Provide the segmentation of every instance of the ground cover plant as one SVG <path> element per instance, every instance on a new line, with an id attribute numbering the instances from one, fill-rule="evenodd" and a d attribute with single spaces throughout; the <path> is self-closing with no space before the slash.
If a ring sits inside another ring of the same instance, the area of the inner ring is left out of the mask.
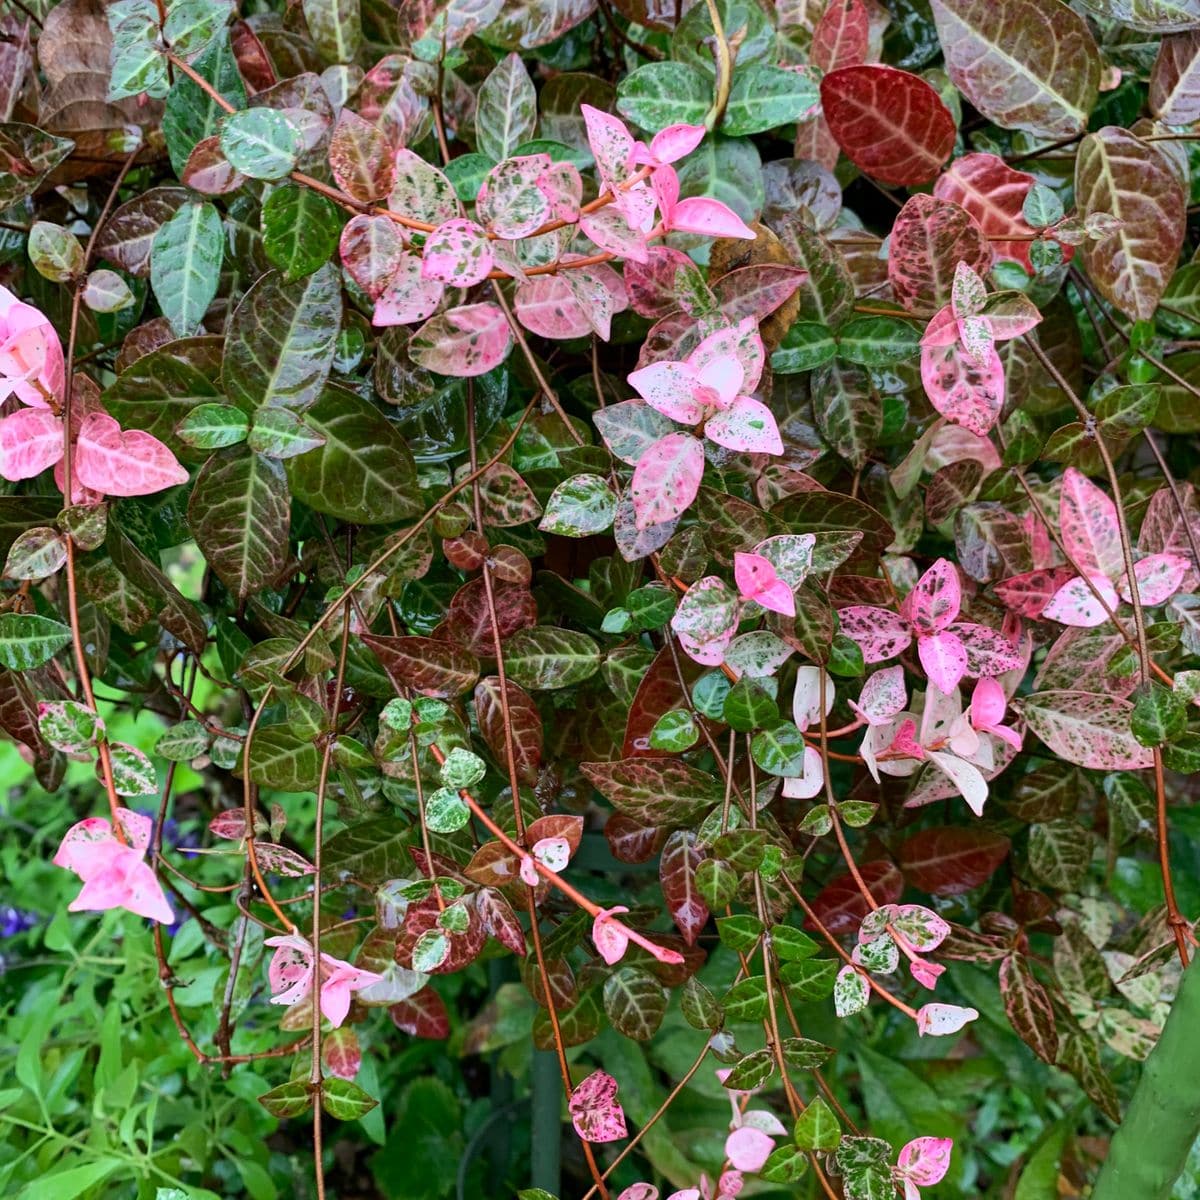
<path id="1" fill-rule="evenodd" d="M 0 717 L 3 733 L 0 1182 L 19 1197 L 719 1200 L 728 1197 L 1184 1200 L 1200 1190 L 1200 977 L 1191 966 L 1200 901 L 1200 469 L 1200 158 L 1200 6 L 1193 0 L 700 0 L 11 0 L 0 18 Z"/>

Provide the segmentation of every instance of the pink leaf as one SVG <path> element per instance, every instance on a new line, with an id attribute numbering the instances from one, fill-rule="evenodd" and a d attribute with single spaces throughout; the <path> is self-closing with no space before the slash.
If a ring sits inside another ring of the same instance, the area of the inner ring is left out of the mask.
<path id="1" fill-rule="evenodd" d="M 1148 608 L 1162 604 L 1178 591 L 1190 566 L 1189 560 L 1177 554 L 1164 553 L 1151 555 L 1136 562 L 1133 566 L 1140 602 Z M 1117 591 L 1124 600 L 1131 601 L 1127 572 L 1121 575 L 1117 585 Z"/>
<path id="2" fill-rule="evenodd" d="M 1125 570 L 1116 510 L 1113 501 L 1081 472 L 1073 467 L 1067 467 L 1063 475 L 1059 514 L 1063 543 L 1069 558 L 1087 574 L 1103 574 L 1111 580 L 1119 579 Z"/>
<path id="3" fill-rule="evenodd" d="M 721 202 L 709 197 L 695 197 L 679 200 L 679 179 L 671 166 L 657 168 L 651 181 L 662 218 L 663 225 L 666 230 L 712 237 L 727 237 L 753 240 L 756 236 L 734 212 Z"/>
<path id="4" fill-rule="evenodd" d="M 755 601 L 764 608 L 788 616 L 795 616 L 795 597 L 791 587 L 779 577 L 772 563 L 761 555 L 736 552 L 734 562 L 735 579 L 740 593 L 745 599 Z"/>
<path id="5" fill-rule="evenodd" d="M 1042 569 L 1013 576 L 994 585 L 995 594 L 1010 611 L 1020 616 L 1035 618 L 1042 616 L 1046 607 L 1061 587 L 1075 576 L 1070 568 L 1059 567 Z"/>
<path id="6" fill-rule="evenodd" d="M 742 367 L 744 377 L 740 386 L 743 392 L 751 393 L 758 387 L 766 359 L 765 348 L 755 320 L 750 316 L 739 322 L 718 330 L 702 339 L 686 358 L 689 366 L 699 372 L 716 360 L 731 356 L 735 358 Z"/>
<path id="7" fill-rule="evenodd" d="M 58 462 L 63 457 L 63 432 L 61 420 L 47 408 L 24 408 L 0 420 L 0 475 L 11 481 L 35 477 L 48 467 Z"/>
<path id="8" fill-rule="evenodd" d="M 700 145 L 704 138 L 706 131 L 703 125 L 676 124 L 666 127 L 654 135 L 647 152 L 639 145 L 634 152 L 634 163 L 658 166 L 669 165 L 688 155 Z"/>
<path id="9" fill-rule="evenodd" d="M 926 394 L 936 410 L 952 421 L 964 426 L 971 432 L 982 437 L 992 428 L 1000 414 L 1005 399 L 1005 380 L 1003 364 L 993 348 L 982 365 L 955 344 L 947 346 L 923 346 L 921 352 L 921 377 Z"/>
<path id="10" fill-rule="evenodd" d="M 429 235 L 424 245 L 421 272 L 423 278 L 458 287 L 471 287 L 486 278 L 492 267 L 493 259 L 490 244 L 482 227 L 465 218 L 455 218 L 441 224 Z"/>
<path id="11" fill-rule="evenodd" d="M 155 437 L 140 430 L 122 431 L 116 420 L 102 412 L 91 412 L 82 421 L 76 445 L 74 464 L 78 480 L 86 487 L 99 493 L 116 496 L 147 495 L 187 482 L 188 474 L 168 448 Z"/>
<path id="12" fill-rule="evenodd" d="M 629 261 L 643 263 L 648 260 L 649 252 L 646 242 L 646 234 L 632 225 L 624 214 L 612 204 L 593 212 L 581 215 L 579 229 L 602 250 Z"/>
<path id="13" fill-rule="evenodd" d="M 736 1170 L 754 1173 L 760 1170 L 774 1149 L 774 1140 L 765 1133 L 750 1126 L 743 1126 L 729 1133 L 724 1148 L 726 1157 Z"/>
<path id="14" fill-rule="evenodd" d="M 967 654 L 962 642 L 956 634 L 948 631 L 918 638 L 918 656 L 929 680 L 942 692 L 948 694 L 955 690 L 967 669 Z"/>
<path id="15" fill-rule="evenodd" d="M 518 286 L 514 301 L 514 310 L 519 321 L 526 328 L 542 337 L 557 340 L 586 336 L 591 330 L 591 325 L 563 275 L 539 275 Z"/>
<path id="16" fill-rule="evenodd" d="M 583 1080 L 572 1092 L 568 1106 L 577 1134 L 585 1141 L 592 1143 L 610 1142 L 628 1136 L 624 1113 L 616 1097 L 618 1084 L 615 1079 L 603 1071 L 597 1070 Z"/>
<path id="17" fill-rule="evenodd" d="M 1116 590 L 1108 578 L 1100 574 L 1092 574 L 1090 582 L 1077 575 L 1060 587 L 1042 611 L 1042 616 L 1069 626 L 1092 627 L 1103 624 L 1118 605 L 1118 596 Z"/>
<path id="18" fill-rule="evenodd" d="M 629 907 L 618 905 L 608 909 L 601 909 L 594 918 L 592 930 L 592 939 L 600 955 L 609 966 L 619 961 L 625 953 L 629 942 L 628 934 L 622 925 L 610 919 L 616 914 L 629 912 Z"/>
<path id="19" fill-rule="evenodd" d="M 941 1181 L 949 1170 L 953 1139 L 926 1136 L 909 1141 L 900 1151 L 897 1163 L 897 1171 L 901 1178 L 920 1186 L 932 1186 Z"/>
<path id="20" fill-rule="evenodd" d="M 910 645 L 912 637 L 907 620 L 899 614 L 878 607 L 861 605 L 847 607 L 839 610 L 841 631 L 858 645 L 867 664 L 888 660 L 897 656 Z"/>
<path id="21" fill-rule="evenodd" d="M 48 407 L 50 397 L 61 398 L 65 385 L 65 370 L 62 346 L 52 324 L 39 310 L 18 300 L 12 292 L 0 285 L 0 401 L 12 394 L 24 404 L 38 408 Z"/>
<path id="22" fill-rule="evenodd" d="M 921 634 L 937 633 L 945 629 L 957 618 L 961 605 L 961 583 L 956 567 L 945 558 L 936 561 L 920 578 L 903 603 L 901 611 L 911 622 L 915 631 Z"/>
<path id="23" fill-rule="evenodd" d="M 445 285 L 435 280 L 424 279 L 421 274 L 422 260 L 411 254 L 404 253 L 399 256 L 398 265 L 378 296 L 371 322 L 377 327 L 407 324 L 426 319 L 437 310 L 445 291 Z"/>
<path id="24" fill-rule="evenodd" d="M 413 333 L 409 347 L 410 357 L 422 366 L 439 374 L 455 377 L 471 377 L 485 374 L 506 359 L 512 347 L 512 332 L 504 312 L 496 304 L 480 303 L 451 309 L 431 319 Z"/>
<path id="25" fill-rule="evenodd" d="M 695 499 L 704 470 L 705 459 L 701 442 L 690 434 L 672 433 L 656 441 L 640 458 L 634 471 L 629 493 L 634 506 L 636 528 L 641 530 L 672 520 L 684 512 Z"/>

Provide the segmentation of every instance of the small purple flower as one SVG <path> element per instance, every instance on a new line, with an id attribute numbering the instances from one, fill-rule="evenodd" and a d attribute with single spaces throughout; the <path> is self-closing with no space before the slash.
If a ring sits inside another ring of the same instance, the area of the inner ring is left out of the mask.
<path id="1" fill-rule="evenodd" d="M 9 905 L 0 906 L 0 938 L 8 938 L 31 929 L 40 923 L 41 918 L 38 914 L 20 909 Z"/>

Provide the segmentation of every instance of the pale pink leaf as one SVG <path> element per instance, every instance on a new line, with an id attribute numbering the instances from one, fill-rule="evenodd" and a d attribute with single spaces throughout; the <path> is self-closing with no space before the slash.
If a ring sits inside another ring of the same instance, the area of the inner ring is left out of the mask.
<path id="1" fill-rule="evenodd" d="M 824 711 L 827 716 L 832 709 L 836 698 L 836 689 L 832 676 L 822 668 L 812 664 L 803 664 L 797 668 L 792 710 L 793 719 L 802 732 L 820 723 L 822 695 L 824 700 Z"/>
<path id="2" fill-rule="evenodd" d="M 774 416 L 764 403 L 747 396 L 737 396 L 729 409 L 717 413 L 706 422 L 704 432 L 709 439 L 729 449 L 753 453 L 782 454 L 783 445 Z"/>
<path id="3" fill-rule="evenodd" d="M 759 1171 L 774 1149 L 774 1140 L 764 1132 L 749 1126 L 744 1125 L 728 1134 L 724 1148 L 725 1156 L 734 1168 L 740 1171 L 755 1173 Z"/>
<path id="4" fill-rule="evenodd" d="M 584 119 L 587 138 L 602 181 L 612 190 L 628 177 L 630 164 L 634 151 L 634 139 L 628 129 L 620 119 L 602 111 L 589 104 L 584 103 L 579 106 Z"/>
<path id="5" fill-rule="evenodd" d="M 802 756 L 802 774 L 797 776 L 783 778 L 782 790 L 785 797 L 796 799 L 811 799 L 820 794 L 824 787 L 825 780 L 824 771 L 824 761 L 819 751 L 814 746 L 806 745 Z"/>
<path id="6" fill-rule="evenodd" d="M 1153 607 L 1162 604 L 1178 591 L 1190 566 L 1189 560 L 1178 554 L 1165 553 L 1148 556 L 1137 561 L 1133 567 L 1140 601 L 1144 606 Z M 1118 593 L 1124 600 L 1131 601 L 1127 572 L 1120 576 L 1117 586 Z"/>
<path id="7" fill-rule="evenodd" d="M 884 724 L 906 707 L 907 693 L 904 676 L 904 667 L 897 665 L 873 673 L 864 684 L 857 702 L 850 701 L 851 708 L 869 724 Z"/>
<path id="8" fill-rule="evenodd" d="M 916 1021 L 919 1035 L 945 1036 L 957 1033 L 969 1023 L 977 1019 L 979 1015 L 978 1011 L 972 1008 L 939 1003 L 930 1003 L 918 1010 Z"/>
<path id="9" fill-rule="evenodd" d="M 976 816 L 982 816 L 988 793 L 987 782 L 978 768 L 955 755 L 942 751 L 927 750 L 926 754 L 929 760 L 950 779 Z"/>
<path id="10" fill-rule="evenodd" d="M 1143 769 L 1153 765 L 1153 755 L 1150 749 L 1137 742 L 1130 731 L 1133 707 L 1130 702 L 1114 695 L 1066 690 L 1049 690 L 1035 693 L 1024 700 L 1022 710 L 1030 730 L 1062 759 L 1087 768 L 1106 771 Z"/>
<path id="11" fill-rule="evenodd" d="M 715 238 L 732 238 L 754 240 L 756 235 L 734 211 L 718 200 L 708 197 L 690 197 L 679 201 L 672 209 L 668 222 L 669 229 L 674 232 L 689 233 Z"/>
<path id="12" fill-rule="evenodd" d="M 705 407 L 701 399 L 697 398 L 698 382 L 695 371 L 689 364 L 681 362 L 662 361 L 634 371 L 628 376 L 628 382 L 649 405 L 671 419 L 689 425 L 696 425 L 704 415 Z"/>
<path id="13" fill-rule="evenodd" d="M 612 204 L 591 213 L 582 214 L 578 227 L 600 249 L 625 260 L 642 263 L 648 261 L 649 251 L 646 242 L 646 234 L 632 225 L 624 214 Z"/>
<path id="14" fill-rule="evenodd" d="M 743 392 L 751 393 L 758 387 L 766 360 L 765 348 L 754 317 L 747 317 L 736 324 L 727 326 L 704 337 L 688 355 L 687 363 L 696 373 L 701 371 L 714 361 L 732 356 L 741 365 L 744 377 L 740 386 Z"/>
<path id="15" fill-rule="evenodd" d="M 619 961 L 625 953 L 629 942 L 628 934 L 623 926 L 612 919 L 616 913 L 628 913 L 629 907 L 618 905 L 608 909 L 601 909 L 594 918 L 592 929 L 592 939 L 600 955 L 609 966 Z"/>
<path id="16" fill-rule="evenodd" d="M 634 471 L 630 489 L 637 529 L 642 530 L 672 520 L 680 515 L 690 506 L 698 491 L 705 464 L 703 447 L 698 439 L 687 433 L 672 433 L 658 440 L 640 458 Z"/>
<path id="17" fill-rule="evenodd" d="M 187 482 L 188 474 L 167 446 L 151 435 L 141 430 L 122 431 L 116 420 L 102 412 L 91 412 L 82 421 L 75 449 L 74 467 L 79 483 L 99 493 L 122 497 L 147 495 Z"/>
<path id="18" fill-rule="evenodd" d="M 23 408 L 0 420 L 0 475 L 13 482 L 39 475 L 42 471 L 58 462 L 63 457 L 63 432 L 61 420 L 47 408 Z"/>
<path id="19" fill-rule="evenodd" d="M 1079 576 L 1074 577 L 1060 587 L 1043 609 L 1041 615 L 1045 618 L 1070 626 L 1083 627 L 1093 627 L 1103 624 L 1118 605 L 1117 591 L 1107 577 L 1097 573 L 1090 576 L 1090 582 Z"/>
<path id="20" fill-rule="evenodd" d="M 439 374 L 455 377 L 472 377 L 487 373 L 507 358 L 513 343 L 512 332 L 504 311 L 493 303 L 480 303 L 451 309 L 434 317 L 413 333 L 409 346 L 410 357 L 422 366 Z"/>
<path id="21" fill-rule="evenodd" d="M 484 280 L 492 268 L 493 258 L 489 241 L 482 227 L 472 221 L 462 218 L 455 218 L 441 224 L 428 236 L 423 249 L 421 273 L 423 278 L 462 288 L 470 287 Z"/>
<path id="22" fill-rule="evenodd" d="M 0 285 L 0 401 L 12 394 L 29 407 L 48 408 L 50 397 L 61 398 L 65 385 L 65 369 L 62 345 L 52 324 L 38 309 L 21 301 L 9 290 Z"/>
<path id="23" fill-rule="evenodd" d="M 967 669 L 967 654 L 962 642 L 954 632 L 946 631 L 918 638 L 918 656 L 929 680 L 943 693 L 954 692 Z"/>
<path id="24" fill-rule="evenodd" d="M 591 324 L 563 275 L 539 275 L 518 286 L 514 299 L 514 311 L 521 324 L 535 334 L 554 340 L 582 337 L 591 332 Z"/>
<path id="25" fill-rule="evenodd" d="M 427 319 L 437 310 L 445 292 L 445 285 L 435 280 L 424 279 L 421 274 L 422 260 L 411 254 L 401 253 L 397 266 L 378 295 L 371 323 L 377 327 L 408 324 Z"/>

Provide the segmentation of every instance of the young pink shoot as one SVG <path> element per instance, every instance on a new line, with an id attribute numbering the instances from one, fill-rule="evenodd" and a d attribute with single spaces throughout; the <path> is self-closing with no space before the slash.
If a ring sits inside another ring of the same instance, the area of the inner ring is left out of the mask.
<path id="1" fill-rule="evenodd" d="M 734 558 L 734 573 L 739 592 L 744 600 L 755 602 L 765 609 L 790 617 L 795 617 L 795 597 L 791 588 L 778 574 L 773 564 L 760 554 L 736 552 Z"/>
<path id="2" fill-rule="evenodd" d="M 603 1070 L 597 1070 L 585 1078 L 572 1092 L 568 1106 L 575 1130 L 581 1139 L 590 1143 L 602 1143 L 611 1142 L 627 1136 L 625 1117 L 622 1107 L 616 1098 L 618 1089 L 617 1081 Z"/>
<path id="3" fill-rule="evenodd" d="M 48 318 L 36 308 L 21 301 L 9 290 L 0 285 L 0 402 L 12 395 L 27 406 L 42 409 L 57 405 L 61 401 L 65 385 L 65 368 L 63 350 L 57 334 Z"/>
<path id="4" fill-rule="evenodd" d="M 934 1186 L 944 1178 L 949 1169 L 954 1139 L 925 1136 L 910 1141 L 899 1152 L 897 1163 L 892 1172 L 894 1180 L 904 1189 L 904 1200 L 921 1200 L 919 1188 Z"/>
<path id="5" fill-rule="evenodd" d="M 267 971 L 272 992 L 271 1003 L 289 1006 L 302 1002 L 311 995 L 314 976 L 314 952 L 310 942 L 297 933 L 266 938 L 263 944 L 276 948 Z M 348 1014 L 352 993 L 383 981 L 383 975 L 359 968 L 323 952 L 320 956 L 320 979 L 318 1002 L 321 1013 L 335 1029 L 340 1027 Z"/>
<path id="6" fill-rule="evenodd" d="M 737 238 L 754 240 L 756 235 L 733 210 L 721 202 L 710 197 L 690 197 L 681 200 L 679 178 L 672 166 L 661 166 L 653 172 L 651 184 L 661 219 L 659 229 L 661 233 L 688 233 L 715 238 Z"/>
<path id="7" fill-rule="evenodd" d="M 76 874 L 85 885 L 68 907 L 68 912 L 102 911 L 114 908 L 124 908 L 140 916 L 170 925 L 176 918 L 150 865 L 144 861 L 153 825 L 150 817 L 119 807 L 117 816 L 126 840 L 124 844 L 117 838 L 108 819 L 100 817 L 86 818 L 72 826 L 64 836 L 52 861 Z"/>

